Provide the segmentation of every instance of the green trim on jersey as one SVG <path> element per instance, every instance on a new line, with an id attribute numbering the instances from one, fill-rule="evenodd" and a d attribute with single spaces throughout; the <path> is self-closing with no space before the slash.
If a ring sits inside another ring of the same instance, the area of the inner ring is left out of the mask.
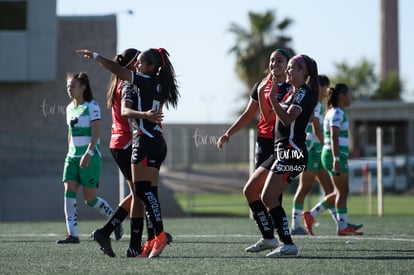
<path id="1" fill-rule="evenodd" d="M 82 157 L 86 152 L 92 137 L 92 131 L 91 122 L 93 121 L 100 120 L 101 117 L 100 110 L 98 103 L 94 100 L 88 102 L 83 102 L 82 104 L 75 106 L 74 102 L 72 102 L 67 106 L 66 111 L 66 120 L 69 130 L 70 137 L 70 142 L 68 150 L 67 156 L 72 157 Z M 100 150 L 100 141 L 98 137 L 97 144 L 93 151 L 99 155 L 101 155 Z"/>
<path id="2" fill-rule="evenodd" d="M 331 108 L 325 116 L 324 121 L 323 127 L 324 141 L 324 149 L 331 149 L 331 126 L 337 127 L 340 129 L 339 134 L 339 151 L 342 152 L 349 151 L 349 135 L 348 131 L 349 127 L 349 122 L 346 114 L 341 108 L 337 107 L 338 108 Z"/>

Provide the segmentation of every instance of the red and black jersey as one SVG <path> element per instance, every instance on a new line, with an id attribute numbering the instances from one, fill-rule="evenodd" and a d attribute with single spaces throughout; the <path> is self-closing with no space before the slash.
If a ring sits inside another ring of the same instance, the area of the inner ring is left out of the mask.
<path id="1" fill-rule="evenodd" d="M 121 100 L 124 96 L 122 94 L 129 90 L 133 89 L 134 85 L 130 84 L 126 81 L 119 80 L 116 87 L 115 96 L 114 102 L 112 108 L 112 124 L 111 131 L 110 148 L 115 149 L 125 149 L 131 144 L 132 136 L 131 125 L 129 119 L 121 115 Z"/>
<path id="2" fill-rule="evenodd" d="M 265 121 L 264 117 L 261 112 L 259 116 L 259 121 L 257 125 L 258 133 L 258 137 L 269 138 L 274 139 L 274 133 L 275 121 Z M 291 88 L 291 85 L 286 83 L 281 83 L 276 85 L 280 86 L 279 87 L 279 91 L 276 95 L 278 101 L 281 102 L 285 96 Z M 265 94 L 266 101 L 272 109 L 272 105 L 269 96 L 270 91 L 273 85 L 270 79 L 266 84 L 264 91 L 264 96 Z M 259 83 L 256 83 L 253 87 L 251 95 L 251 98 L 257 102 L 258 102 L 258 89 Z"/>

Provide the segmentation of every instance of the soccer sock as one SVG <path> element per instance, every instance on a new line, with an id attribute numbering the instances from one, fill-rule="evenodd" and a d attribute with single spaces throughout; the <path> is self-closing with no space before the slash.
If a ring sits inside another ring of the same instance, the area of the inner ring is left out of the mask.
<path id="1" fill-rule="evenodd" d="M 147 228 L 147 240 L 151 240 L 154 239 L 155 235 L 155 231 L 152 223 L 151 222 L 150 217 L 148 211 L 145 211 L 145 215 Z M 153 193 L 159 202 L 158 193 L 158 187 L 156 186 L 151 186 L 151 189 Z"/>
<path id="2" fill-rule="evenodd" d="M 155 231 L 149 215 L 148 211 L 145 211 L 145 217 L 147 228 L 147 240 L 151 240 L 154 239 L 155 235 Z"/>
<path id="3" fill-rule="evenodd" d="M 95 199 L 88 203 L 89 206 L 97 209 L 101 212 L 100 213 L 108 218 L 112 215 L 113 211 L 109 204 L 103 199 L 99 197 L 96 197 Z"/>
<path id="4" fill-rule="evenodd" d="M 267 212 L 266 208 L 261 200 L 257 200 L 249 204 L 249 206 L 253 213 L 253 217 L 256 222 L 257 226 L 258 226 L 263 238 L 268 239 L 273 239 L 274 237 L 274 230 L 268 213 Z"/>
<path id="5" fill-rule="evenodd" d="M 129 246 L 130 248 L 139 249 L 141 248 L 142 235 L 144 223 L 144 218 L 142 217 L 138 217 L 140 218 L 132 218 L 130 219 L 130 223 L 131 231 L 130 229 L 131 234 L 130 238 L 130 242 Z"/>
<path id="6" fill-rule="evenodd" d="M 277 232 L 281 241 L 285 244 L 293 244 L 293 241 L 292 241 L 288 223 L 288 218 L 287 220 L 286 214 L 282 206 L 280 205 L 270 210 L 269 213 L 273 221 L 274 226 L 277 230 Z"/>
<path id="7" fill-rule="evenodd" d="M 295 229 L 299 227 L 302 222 L 302 218 L 303 204 L 295 203 L 293 203 L 292 206 L 292 229 Z"/>
<path id="8" fill-rule="evenodd" d="M 128 215 L 128 211 L 127 211 L 123 208 L 119 206 L 118 206 L 106 223 L 102 228 L 102 233 L 107 236 L 110 236 L 117 226 L 119 226 Z"/>
<path id="9" fill-rule="evenodd" d="M 156 197 L 152 191 L 150 186 L 151 182 L 147 181 L 140 181 L 134 183 L 135 190 L 135 194 L 142 200 L 145 205 L 145 208 L 148 213 L 150 217 L 151 222 L 157 235 L 159 235 L 163 230 L 163 223 L 159 203 Z"/>
<path id="10" fill-rule="evenodd" d="M 331 216 L 336 223 L 337 221 L 337 214 L 335 206 L 329 206 L 329 211 L 331 215 Z"/>
<path id="11" fill-rule="evenodd" d="M 328 208 L 329 208 L 329 206 L 326 200 L 321 200 L 312 208 L 310 212 L 311 216 L 315 218 L 316 217 Z"/>
<path id="12" fill-rule="evenodd" d="M 342 230 L 347 227 L 347 208 L 337 208 L 337 222 L 338 230 Z"/>
<path id="13" fill-rule="evenodd" d="M 64 194 L 64 210 L 66 222 L 67 231 L 70 236 L 77 237 L 79 236 L 78 232 L 77 223 L 77 215 L 78 217 L 77 208 L 77 201 L 76 199 L 77 193 L 73 192 L 68 192 L 67 190 Z"/>

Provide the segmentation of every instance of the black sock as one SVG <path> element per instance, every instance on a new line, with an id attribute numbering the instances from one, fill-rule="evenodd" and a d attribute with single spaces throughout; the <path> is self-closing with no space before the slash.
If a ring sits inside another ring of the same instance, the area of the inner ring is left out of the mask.
<path id="1" fill-rule="evenodd" d="M 273 221 L 274 226 L 276 229 L 280 239 L 281 239 L 284 244 L 293 244 L 291 237 L 287 218 L 284 210 L 281 205 L 280 205 L 275 208 L 270 210 L 269 213 Z"/>
<path id="2" fill-rule="evenodd" d="M 150 217 L 148 211 L 145 211 L 145 217 L 147 228 L 147 240 L 151 240 L 154 239 L 155 235 L 155 231 L 152 223 L 150 219 Z"/>
<path id="3" fill-rule="evenodd" d="M 152 191 L 151 186 L 149 181 L 140 181 L 134 183 L 135 193 L 141 200 L 145 204 L 145 208 L 149 215 L 150 219 L 155 231 L 155 234 L 158 235 L 163 231 L 163 223 L 162 219 L 160 206 L 158 200 Z"/>
<path id="4" fill-rule="evenodd" d="M 130 244 L 129 246 L 130 248 L 139 249 L 141 248 L 142 236 L 143 229 L 144 223 L 144 218 L 142 217 L 138 217 L 140 218 L 131 218 L 130 221 L 131 230 Z"/>
<path id="5" fill-rule="evenodd" d="M 155 231 L 150 219 L 150 217 L 148 211 L 145 211 L 145 215 L 147 227 L 147 240 L 151 240 L 154 239 L 155 235 Z M 159 204 L 160 205 L 158 197 L 158 187 L 156 186 L 151 186 L 151 189 L 153 193 L 157 199 Z"/>
<path id="6" fill-rule="evenodd" d="M 117 226 L 119 226 L 128 215 L 128 211 L 127 211 L 123 208 L 119 206 L 118 206 L 106 223 L 103 227 L 101 232 L 108 236 L 112 235 L 111 234 Z"/>
<path id="7" fill-rule="evenodd" d="M 249 204 L 249 206 L 253 213 L 253 217 L 264 239 L 273 239 L 274 237 L 274 231 L 271 220 L 267 212 L 266 208 L 261 200 L 257 200 Z"/>

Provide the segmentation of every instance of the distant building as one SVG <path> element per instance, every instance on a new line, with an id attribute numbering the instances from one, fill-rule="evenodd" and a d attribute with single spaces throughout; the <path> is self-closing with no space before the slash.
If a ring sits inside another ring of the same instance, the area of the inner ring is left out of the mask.
<path id="1" fill-rule="evenodd" d="M 26 24 L 14 26 L 0 21 L 0 110 L 1 114 L 0 125 L 0 162 L 3 164 L 15 161 L 28 160 L 35 162 L 46 160 L 62 160 L 67 150 L 67 127 L 65 123 L 65 109 L 69 101 L 66 91 L 66 73 L 84 71 L 89 75 L 92 89 L 94 96 L 101 106 L 102 114 L 101 138 L 103 145 L 103 150 L 107 150 L 111 124 L 111 113 L 106 107 L 106 93 L 111 74 L 90 60 L 86 60 L 81 56 L 74 53 L 74 49 L 85 48 L 94 49 L 109 57 L 115 56 L 117 48 L 116 15 L 104 16 L 56 17 L 56 1 L 0 1 L 0 13 L 18 13 L 21 18 L 27 17 Z M 17 12 L 12 7 L 14 3 L 19 3 Z"/>
<path id="2" fill-rule="evenodd" d="M 0 1 L 0 82 L 11 82 L 26 83 L 42 81 L 52 81 L 56 79 L 57 59 L 57 32 L 56 1 Z"/>
<path id="3" fill-rule="evenodd" d="M 414 148 L 413 144 L 414 136 L 414 103 L 407 103 L 400 101 L 372 101 L 368 102 L 362 102 L 354 103 L 346 110 L 349 116 L 352 145 L 352 151 L 354 156 L 376 156 L 376 131 L 377 127 L 381 127 L 383 132 L 383 140 L 384 154 L 391 155 L 414 155 Z"/>

